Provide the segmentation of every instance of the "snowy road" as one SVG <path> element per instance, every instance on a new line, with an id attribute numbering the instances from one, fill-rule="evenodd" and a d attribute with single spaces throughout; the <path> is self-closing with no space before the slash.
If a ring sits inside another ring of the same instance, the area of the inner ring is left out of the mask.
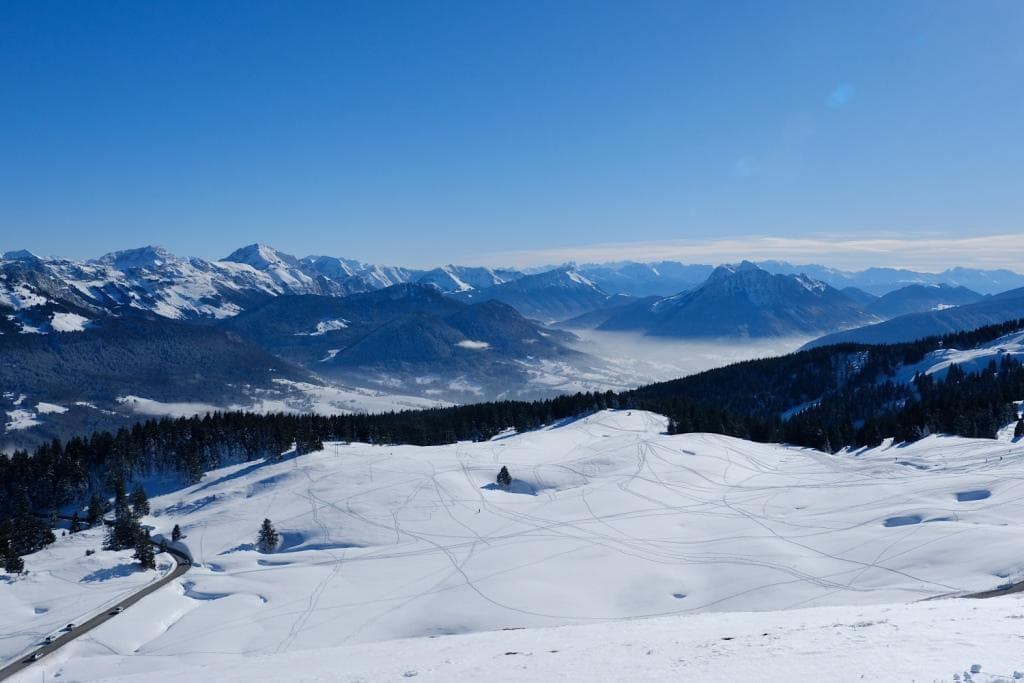
<path id="1" fill-rule="evenodd" d="M 16 660 L 0 670 L 0 682 L 31 667 L 43 658 L 77 639 L 83 637 L 94 629 L 119 615 L 137 602 L 187 573 L 191 567 L 189 558 L 178 550 L 167 547 L 165 551 L 174 557 L 178 564 L 174 569 L 156 582 L 147 585 L 136 593 L 119 601 L 117 606 L 103 611 L 84 622 L 76 625 L 73 630 L 66 631 L 52 642 L 42 645 L 27 656 Z"/>

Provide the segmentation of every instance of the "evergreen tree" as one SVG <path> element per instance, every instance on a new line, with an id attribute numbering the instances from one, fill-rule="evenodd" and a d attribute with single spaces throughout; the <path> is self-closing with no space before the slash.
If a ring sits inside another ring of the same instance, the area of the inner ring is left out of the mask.
<path id="1" fill-rule="evenodd" d="M 1024 437 L 1024 416 L 1018 420 L 1014 433 L 1014 438 L 1019 438 Z"/>
<path id="2" fill-rule="evenodd" d="M 97 494 L 92 494 L 88 507 L 86 522 L 90 527 L 94 526 L 102 521 L 103 515 L 103 505 L 101 500 Z"/>
<path id="3" fill-rule="evenodd" d="M 114 505 L 115 517 L 118 518 L 130 516 L 130 509 L 128 499 L 126 495 L 123 480 L 118 479 L 114 482 L 115 500 Z"/>
<path id="4" fill-rule="evenodd" d="M 172 530 L 171 536 L 172 542 L 176 542 L 180 540 L 182 534 L 179 525 L 175 524 Z"/>
<path id="5" fill-rule="evenodd" d="M 134 559 L 139 561 L 143 569 L 156 569 L 155 554 L 149 531 L 140 529 L 136 535 Z"/>
<path id="6" fill-rule="evenodd" d="M 120 505 L 115 505 L 115 517 L 114 524 L 108 527 L 104 550 L 119 550 L 137 546 L 139 536 L 144 533 L 138 520 L 132 513 L 127 503 Z"/>
<path id="7" fill-rule="evenodd" d="M 82 528 L 81 522 L 77 511 L 73 513 L 69 529 L 72 534 L 79 532 Z"/>
<path id="8" fill-rule="evenodd" d="M 136 518 L 140 518 L 150 513 L 150 505 L 145 491 L 141 484 L 137 484 L 133 489 L 130 498 L 133 514 Z"/>
<path id="9" fill-rule="evenodd" d="M 511 485 L 512 479 L 510 475 L 506 466 L 502 466 L 502 467 L 498 474 L 496 479 L 497 483 L 500 487 L 504 489 L 508 489 Z"/>
<path id="10" fill-rule="evenodd" d="M 280 539 L 279 535 L 269 519 L 264 519 L 258 535 L 257 547 L 260 552 L 267 553 L 273 552 L 277 547 Z"/>
<path id="11" fill-rule="evenodd" d="M 57 540 L 48 523 L 32 514 L 30 510 L 30 501 L 26 491 L 22 489 L 15 492 L 14 512 L 13 517 L 8 520 L 0 520 L 0 543 L 6 542 L 9 546 L 11 553 L 16 556 L 22 556 L 36 551 Z"/>
<path id="12" fill-rule="evenodd" d="M 16 574 L 24 571 L 24 560 L 16 554 L 11 546 L 8 543 L 4 558 L 4 569 L 6 573 Z"/>

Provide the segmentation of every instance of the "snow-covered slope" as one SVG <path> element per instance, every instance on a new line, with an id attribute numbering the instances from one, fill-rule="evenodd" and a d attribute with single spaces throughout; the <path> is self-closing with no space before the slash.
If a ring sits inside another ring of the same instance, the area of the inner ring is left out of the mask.
<path id="1" fill-rule="evenodd" d="M 169 589 L 137 612 L 159 628 L 129 629 L 112 622 L 67 649 L 66 680 L 84 680 L 176 658 L 191 661 L 257 652 L 280 653 L 400 638 L 513 628 L 605 623 L 622 619 L 708 612 L 786 610 L 821 605 L 872 605 L 979 591 L 1024 578 L 1023 443 L 933 436 L 910 445 L 834 455 L 707 434 L 666 436 L 664 417 L 638 411 L 605 412 L 532 433 L 431 448 L 330 444 L 321 452 L 273 463 L 250 463 L 209 473 L 195 486 L 156 498 L 148 522 L 164 533 L 179 523 L 198 566 L 176 592 Z M 284 540 L 276 554 L 258 554 L 251 545 L 264 516 L 274 521 Z M 56 609 L 85 611 L 89 599 L 73 585 Z M 778 616 L 715 622 L 739 628 L 739 624 L 802 623 L 801 617 Z M 32 594 L 17 580 L 0 586 L 12 599 L 31 605 Z M 0 621 L 3 632 L 40 632 L 33 620 Z M 515 481 L 508 492 L 492 484 L 499 467 L 507 465 Z M 754 635 L 744 631 L 726 635 L 748 641 Z"/>
<path id="2" fill-rule="evenodd" d="M 784 612 L 707 614 L 551 628 L 528 629 L 390 641 L 294 652 L 227 655 L 209 652 L 180 657 L 110 654 L 78 659 L 60 652 L 42 664 L 61 672 L 61 680 L 84 681 L 110 680 L 145 683 L 155 680 L 215 681 L 219 683 L 262 681 L 436 681 L 445 683 L 487 681 L 664 681 L 810 683 L 857 681 L 972 683 L 1018 683 L 1024 676 L 1018 624 L 1024 616 L 1024 598 L 1018 595 L 983 601 L 951 600 L 895 605 L 808 608 Z M 20 678 L 26 683 L 39 680 L 35 671 Z M 126 617 L 121 630 L 127 632 L 132 622 Z"/>
<path id="3" fill-rule="evenodd" d="M 975 348 L 967 349 L 946 348 L 929 353 L 920 362 L 902 367 L 896 375 L 896 381 L 910 382 L 917 373 L 934 375 L 936 379 L 942 378 L 951 365 L 958 364 L 966 373 L 975 373 L 981 371 L 992 362 L 999 363 L 1004 356 L 1024 361 L 1024 331 L 1011 333 Z"/>

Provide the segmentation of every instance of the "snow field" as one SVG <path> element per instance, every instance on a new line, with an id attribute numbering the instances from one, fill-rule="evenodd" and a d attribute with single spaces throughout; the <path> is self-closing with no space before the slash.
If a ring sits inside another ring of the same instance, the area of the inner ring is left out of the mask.
<path id="1" fill-rule="evenodd" d="M 1024 443 L 933 436 L 912 445 L 833 454 L 705 434 L 666 436 L 664 417 L 639 411 L 607 411 L 546 429 L 485 442 L 426 448 L 327 443 L 323 451 L 274 463 L 252 462 L 209 473 L 195 486 L 153 499 L 148 523 L 167 534 L 177 522 L 197 563 L 175 591 L 169 587 L 129 610 L 131 619 L 146 619 L 147 628 L 115 633 L 116 618 L 66 649 L 54 661 L 66 680 L 86 680 L 136 669 L 136 659 L 158 669 L 186 656 L 188 662 L 235 661 L 239 655 L 291 653 L 282 662 L 305 658 L 298 651 L 415 637 L 587 623 L 598 629 L 647 629 L 648 621 L 624 624 L 621 619 L 743 611 L 772 612 L 742 618 L 796 628 L 795 608 L 845 605 L 846 615 L 878 605 L 989 589 L 1024 578 Z M 277 553 L 261 554 L 252 548 L 262 518 L 271 518 L 283 538 Z M 365 679 L 388 678 L 402 660 L 393 651 L 379 661 L 366 660 Z M 430 661 L 452 650 L 430 639 L 404 645 Z M 469 678 L 486 664 L 468 655 L 450 676 Z M 652 676 L 701 671 L 662 659 Z M 500 466 L 507 465 L 515 481 L 508 492 L 492 485 Z M 725 640 L 704 661 L 728 671 Z M 603 660 L 597 643 L 578 652 L 612 666 L 614 646 Z M 680 641 L 680 660 L 693 660 L 689 637 Z M 991 602 L 939 601 L 923 605 L 987 605 Z M 520 673 L 547 671 L 535 658 Z M 836 644 L 857 642 L 861 632 L 853 629 Z M 213 668 L 219 679 L 232 681 L 233 670 Z M 732 625 L 735 615 L 702 615 Z M 0 616 L 3 633 L 20 626 Z M 360 661 L 359 648 L 347 648 L 345 656 Z M 964 633 L 964 644 L 989 643 Z M 827 646 L 813 662 L 828 662 Z M 517 638 L 509 633 L 473 637 Z"/>

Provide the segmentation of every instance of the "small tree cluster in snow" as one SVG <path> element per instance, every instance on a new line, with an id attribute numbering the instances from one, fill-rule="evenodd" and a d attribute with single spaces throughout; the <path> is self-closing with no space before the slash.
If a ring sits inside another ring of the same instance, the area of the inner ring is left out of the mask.
<path id="1" fill-rule="evenodd" d="M 280 538 L 278 533 L 269 519 L 265 519 L 260 529 L 257 542 L 257 547 L 260 552 L 267 553 L 273 552 L 279 544 Z"/>
<path id="2" fill-rule="evenodd" d="M 496 479 L 497 483 L 500 487 L 504 489 L 508 489 L 511 485 L 512 479 L 510 475 L 506 466 L 502 466 L 502 467 L 498 474 Z"/>

